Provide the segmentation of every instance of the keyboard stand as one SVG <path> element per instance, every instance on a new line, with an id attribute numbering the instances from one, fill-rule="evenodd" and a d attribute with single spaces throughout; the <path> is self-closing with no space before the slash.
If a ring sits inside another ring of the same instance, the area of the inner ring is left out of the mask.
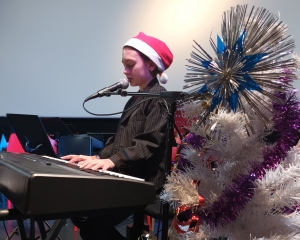
<path id="1" fill-rule="evenodd" d="M 34 232 L 34 221 L 35 223 L 34 219 L 33 219 L 28 216 L 24 215 L 18 210 L 13 208 L 14 209 L 1 209 L 0 212 L 0 221 L 12 220 L 16 220 L 18 225 L 16 228 L 14 228 L 13 232 L 10 237 L 18 232 L 20 235 L 21 240 L 28 240 L 25 229 L 23 221 L 26 219 L 30 219 L 30 234 L 29 238 L 30 240 L 34 240 L 35 239 Z M 54 240 L 57 238 L 61 239 L 58 235 L 64 225 L 66 225 L 66 219 L 55 220 L 54 224 L 51 227 L 46 221 L 46 225 L 51 229 L 46 231 L 45 232 L 44 222 L 43 220 L 39 220 L 37 221 L 39 228 L 41 236 L 40 236 L 42 240 Z"/>
<path id="2" fill-rule="evenodd" d="M 24 219 L 28 219 L 29 217 L 24 215 L 19 211 L 16 209 L 1 209 L 0 212 L 0 221 L 11 220 L 16 220 L 18 225 L 17 227 L 13 229 L 13 231 L 10 235 L 9 237 L 11 237 L 15 234 L 18 232 L 16 231 L 18 231 L 22 240 L 27 240 L 26 234 L 23 222 Z"/>

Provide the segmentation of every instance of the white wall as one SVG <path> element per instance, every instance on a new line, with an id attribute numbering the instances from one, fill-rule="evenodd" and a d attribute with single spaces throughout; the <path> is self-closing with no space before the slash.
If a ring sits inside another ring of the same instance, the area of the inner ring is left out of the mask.
<path id="1" fill-rule="evenodd" d="M 43 116 L 80 117 L 92 117 L 82 109 L 82 103 L 85 98 L 98 90 L 117 82 L 123 76 L 121 58 L 122 45 L 130 38 L 136 35 L 141 31 L 165 41 L 174 54 L 174 61 L 168 72 L 169 80 L 165 87 L 171 91 L 183 91 L 186 60 L 192 50 L 193 39 L 202 45 L 209 53 L 213 54 L 209 44 L 209 38 L 212 32 L 213 40 L 220 31 L 220 26 L 223 12 L 238 4 L 248 4 L 249 6 L 264 7 L 272 13 L 280 13 L 280 17 L 289 27 L 289 32 L 294 38 L 296 42 L 296 53 L 300 52 L 299 10 L 300 6 L 300 0 L 222 0 L 53 0 L 49 1 L 31 0 L 0 0 L 0 116 L 5 116 L 6 112 L 36 114 Z M 85 105 L 90 111 L 100 113 L 109 113 L 121 111 L 128 97 L 112 96 L 90 101 Z M 127 91 L 136 91 L 136 88 L 128 88 Z M 296 87 L 300 86 L 297 82 Z"/>

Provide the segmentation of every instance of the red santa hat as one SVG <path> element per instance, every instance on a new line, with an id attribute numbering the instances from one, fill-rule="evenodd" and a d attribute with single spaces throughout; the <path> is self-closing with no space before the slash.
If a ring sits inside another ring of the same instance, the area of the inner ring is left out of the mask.
<path id="1" fill-rule="evenodd" d="M 173 60 L 173 55 L 172 53 L 165 43 L 160 40 L 150 36 L 145 35 L 142 31 L 138 35 L 132 38 L 125 43 L 124 46 L 128 46 L 132 47 L 136 49 L 145 55 L 154 62 L 157 66 L 160 73 L 160 77 L 159 79 L 161 83 L 166 83 L 168 79 L 167 74 L 163 73 L 171 64 Z"/>

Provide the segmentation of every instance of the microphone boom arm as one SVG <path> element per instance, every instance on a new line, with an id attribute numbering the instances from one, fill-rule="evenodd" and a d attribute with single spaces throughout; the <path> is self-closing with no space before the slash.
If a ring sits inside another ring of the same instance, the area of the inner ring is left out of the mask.
<path id="1" fill-rule="evenodd" d="M 110 92 L 105 96 L 116 95 L 120 95 L 124 97 L 127 96 L 136 96 L 155 97 L 173 101 L 173 100 L 177 100 L 182 99 L 187 95 L 184 94 L 186 94 L 185 92 L 177 91 L 162 91 L 158 93 L 150 93 L 136 92 L 132 92 L 122 91 L 121 87 L 120 89 L 117 90 L 117 92 Z"/>

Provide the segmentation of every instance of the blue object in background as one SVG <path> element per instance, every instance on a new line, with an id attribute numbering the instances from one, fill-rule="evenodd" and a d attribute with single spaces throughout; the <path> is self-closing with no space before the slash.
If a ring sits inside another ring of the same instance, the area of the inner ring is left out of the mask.
<path id="1" fill-rule="evenodd" d="M 7 148 L 8 144 L 5 138 L 4 134 L 3 133 L 1 138 L 0 145 L 0 151 L 2 151 L 2 150 Z"/>

